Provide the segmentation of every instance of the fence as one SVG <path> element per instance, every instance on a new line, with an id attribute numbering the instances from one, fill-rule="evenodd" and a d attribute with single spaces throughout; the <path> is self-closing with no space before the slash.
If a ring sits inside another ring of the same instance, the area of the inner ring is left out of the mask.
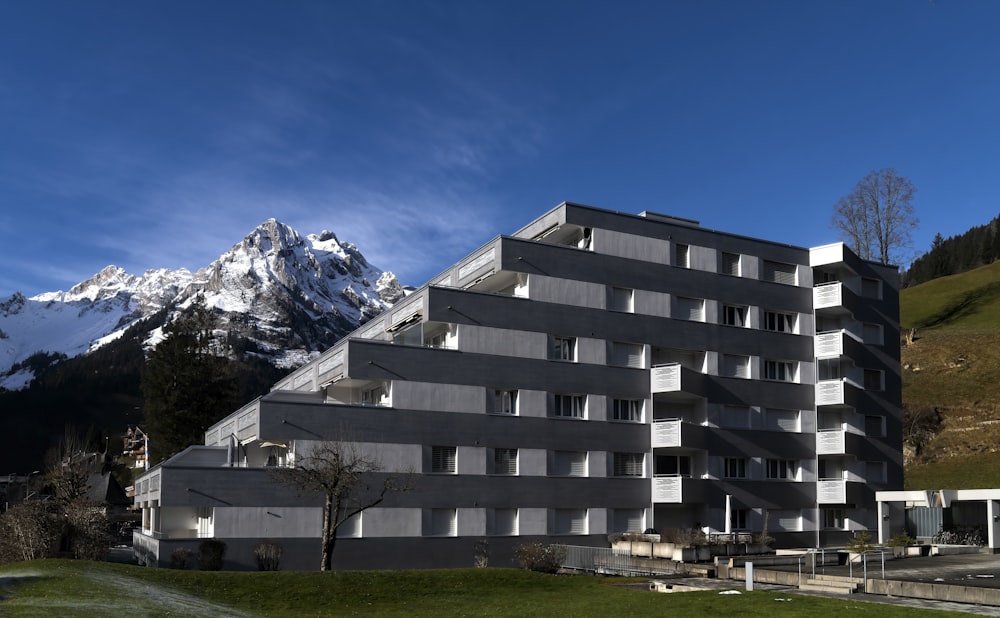
<path id="1" fill-rule="evenodd" d="M 621 549 L 563 545 L 566 556 L 562 563 L 563 568 L 590 572 L 607 575 L 634 576 L 654 575 L 673 571 L 668 568 L 658 569 L 649 564 L 649 560 L 636 560 L 628 549 Z"/>

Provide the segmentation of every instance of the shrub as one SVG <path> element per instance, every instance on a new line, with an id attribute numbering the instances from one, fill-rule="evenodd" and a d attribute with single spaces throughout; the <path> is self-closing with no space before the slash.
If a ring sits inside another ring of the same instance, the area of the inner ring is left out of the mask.
<path id="1" fill-rule="evenodd" d="M 948 529 L 942 529 L 933 537 L 932 542 L 936 544 L 965 545 L 982 546 L 986 544 L 980 528 L 975 526 L 960 526 Z"/>
<path id="2" fill-rule="evenodd" d="M 566 557 L 566 548 L 561 545 L 553 545 L 534 542 L 517 545 L 514 549 L 515 556 L 522 568 L 527 570 L 545 573 L 557 573 Z"/>
<path id="3" fill-rule="evenodd" d="M 170 568 L 183 570 L 188 568 L 191 562 L 193 554 L 192 550 L 188 548 L 178 548 L 171 553 L 170 564 Z"/>
<path id="4" fill-rule="evenodd" d="M 199 544 L 198 562 L 200 570 L 207 571 L 214 571 L 221 570 L 223 563 L 223 559 L 226 549 L 226 545 L 223 541 L 216 539 L 208 539 Z"/>
<path id="5" fill-rule="evenodd" d="M 51 503 L 46 501 L 29 501 L 12 506 L 5 512 L 0 515 L 0 564 L 11 562 L 24 561 L 55 556 L 58 548 L 58 542 L 61 525 L 57 517 L 51 510 Z"/>
<path id="6" fill-rule="evenodd" d="M 66 512 L 67 528 L 69 545 L 75 558 L 99 561 L 106 559 L 111 538 L 105 504 L 99 502 L 81 499 L 73 502 Z"/>
<path id="7" fill-rule="evenodd" d="M 270 541 L 266 541 L 259 544 L 255 547 L 254 553 L 257 564 L 260 571 L 278 571 L 282 553 L 282 549 L 281 545 Z"/>
<path id="8" fill-rule="evenodd" d="M 871 536 L 868 531 L 861 531 L 856 533 L 847 546 L 849 550 L 854 553 L 863 553 L 873 548 Z"/>
<path id="9" fill-rule="evenodd" d="M 908 535 L 904 530 L 889 539 L 886 544 L 891 547 L 906 547 L 911 545 L 915 542 L 913 538 Z"/>
<path id="10" fill-rule="evenodd" d="M 698 527 L 681 529 L 673 528 L 664 529 L 661 535 L 661 541 L 672 543 L 681 547 L 695 547 L 707 544 L 708 539 L 703 530 Z"/>
<path id="11" fill-rule="evenodd" d="M 474 548 L 474 566 L 477 568 L 485 568 L 488 566 L 489 556 L 489 543 L 487 539 L 483 538 L 476 542 Z"/>

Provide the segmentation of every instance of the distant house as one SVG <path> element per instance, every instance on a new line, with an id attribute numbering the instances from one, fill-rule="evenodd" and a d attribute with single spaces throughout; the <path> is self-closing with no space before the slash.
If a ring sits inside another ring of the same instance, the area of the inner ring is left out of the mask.
<path id="1" fill-rule="evenodd" d="M 897 268 L 861 260 L 842 244 L 804 248 L 705 229 L 693 221 L 646 212 L 630 215 L 565 202 L 510 236 L 498 236 L 280 382 L 265 396 L 235 411 L 206 431 L 204 445 L 193 446 L 139 476 L 134 501 L 144 517 L 133 543 L 141 563 L 168 565 L 172 551 L 215 537 L 228 544 L 226 569 L 254 569 L 253 548 L 264 539 L 283 545 L 282 569 L 315 569 L 319 561 L 320 500 L 275 482 L 267 469 L 294 464 L 317 441 L 348 438 L 359 448 L 380 458 L 387 472 L 417 471 L 414 491 L 392 495 L 342 528 L 334 559 L 336 568 L 411 568 L 470 566 L 477 541 L 488 539 L 491 565 L 510 565 L 514 546 L 527 541 L 606 546 L 608 533 L 699 526 L 716 533 L 766 531 L 782 545 L 810 546 L 843 541 L 855 530 L 879 527 L 874 491 L 902 487 L 901 420 Z"/>

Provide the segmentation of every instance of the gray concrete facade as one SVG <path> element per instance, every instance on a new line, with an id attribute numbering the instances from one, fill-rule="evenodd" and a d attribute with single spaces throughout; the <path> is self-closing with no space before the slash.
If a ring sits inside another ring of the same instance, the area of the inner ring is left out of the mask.
<path id="1" fill-rule="evenodd" d="M 711 532 L 766 531 L 784 544 L 811 545 L 878 525 L 873 491 L 902 487 L 897 269 L 860 260 L 841 244 L 808 249 L 704 229 L 689 220 L 648 213 L 634 216 L 565 202 L 511 236 L 498 236 L 275 385 L 270 393 L 224 418 L 206 433 L 205 445 L 187 450 L 141 476 L 135 501 L 145 514 L 141 538 L 148 563 L 166 564 L 169 543 L 206 537 L 231 539 L 244 550 L 258 539 L 287 540 L 288 547 L 313 547 L 319 524 L 319 500 L 278 484 L 266 469 L 303 462 L 313 444 L 326 440 L 346 441 L 378 458 L 385 474 L 412 473 L 413 490 L 393 495 L 343 528 L 335 559 L 340 568 L 385 568 L 470 565 L 475 541 L 485 539 L 498 560 L 509 563 L 515 545 L 530 540 L 606 546 L 609 533 L 699 527 Z M 244 559 L 231 568 L 252 568 Z"/>

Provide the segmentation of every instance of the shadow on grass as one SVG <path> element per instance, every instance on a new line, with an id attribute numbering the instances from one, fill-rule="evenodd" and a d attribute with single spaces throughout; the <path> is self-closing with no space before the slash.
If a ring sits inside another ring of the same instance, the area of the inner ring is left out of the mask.
<path id="1" fill-rule="evenodd" d="M 51 579 L 53 577 L 45 575 L 29 574 L 18 575 L 10 575 L 0 576 L 0 602 L 10 598 L 9 589 L 21 584 L 33 581 Z"/>

